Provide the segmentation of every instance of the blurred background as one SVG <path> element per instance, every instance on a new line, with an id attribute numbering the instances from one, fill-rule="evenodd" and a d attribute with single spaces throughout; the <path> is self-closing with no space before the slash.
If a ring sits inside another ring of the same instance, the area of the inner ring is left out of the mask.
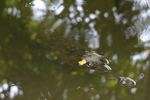
<path id="1" fill-rule="evenodd" d="M 150 0 L 76 0 L 1 0 L 0 3 L 0 73 L 0 99 L 3 100 L 149 100 L 150 98 L 150 44 Z M 105 75 L 96 75 L 91 74 L 89 69 L 85 66 L 79 66 L 77 62 L 81 60 L 82 55 L 84 55 L 86 50 L 91 51 L 95 51 L 99 54 L 103 55 L 110 61 L 110 65 L 115 71 L 115 75 L 126 76 L 131 78 L 137 81 L 137 86 L 129 88 L 122 86 L 115 81 L 109 78 L 113 73 L 106 78 Z"/>

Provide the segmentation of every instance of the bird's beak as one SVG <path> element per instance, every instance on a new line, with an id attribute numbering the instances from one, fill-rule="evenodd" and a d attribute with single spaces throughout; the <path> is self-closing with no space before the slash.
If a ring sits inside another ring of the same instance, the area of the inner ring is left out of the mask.
<path id="1" fill-rule="evenodd" d="M 84 58 L 83 60 L 78 62 L 80 64 L 78 65 L 83 65 L 87 62 L 86 61 Z"/>

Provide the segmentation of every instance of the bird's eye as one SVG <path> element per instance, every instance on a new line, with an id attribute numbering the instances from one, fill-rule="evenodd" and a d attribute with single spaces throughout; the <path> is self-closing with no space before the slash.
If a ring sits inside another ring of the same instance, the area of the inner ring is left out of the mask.
<path id="1" fill-rule="evenodd" d="M 92 55 L 88 55 L 88 57 L 92 57 Z"/>

